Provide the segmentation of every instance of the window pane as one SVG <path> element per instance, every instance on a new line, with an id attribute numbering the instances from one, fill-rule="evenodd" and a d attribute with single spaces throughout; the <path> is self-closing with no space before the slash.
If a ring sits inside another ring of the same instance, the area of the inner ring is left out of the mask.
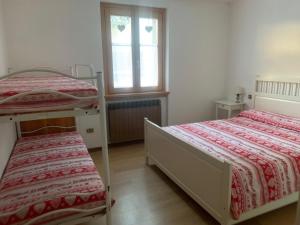
<path id="1" fill-rule="evenodd" d="M 149 18 L 141 18 L 139 19 L 140 35 L 140 44 L 143 45 L 158 45 L 158 21 L 157 19 Z"/>
<path id="2" fill-rule="evenodd" d="M 158 86 L 158 79 L 159 75 L 158 70 L 158 20 L 151 18 L 140 18 L 139 21 L 140 43 L 140 73 L 141 87 L 154 87 Z"/>
<path id="3" fill-rule="evenodd" d="M 158 51 L 157 47 L 147 46 L 141 46 L 140 48 L 141 66 L 140 64 L 141 70 L 141 87 L 154 87 L 158 86 Z"/>
<path id="4" fill-rule="evenodd" d="M 132 58 L 132 42 L 131 44 L 132 36 L 131 38 L 132 31 L 131 22 L 131 18 L 126 16 L 111 16 L 111 38 L 112 44 L 113 78 L 114 88 L 133 88 L 133 79 Z"/>
<path id="5" fill-rule="evenodd" d="M 113 74 L 114 88 L 129 88 L 133 87 L 132 65 L 132 53 L 131 46 L 114 46 L 112 47 L 113 57 Z"/>

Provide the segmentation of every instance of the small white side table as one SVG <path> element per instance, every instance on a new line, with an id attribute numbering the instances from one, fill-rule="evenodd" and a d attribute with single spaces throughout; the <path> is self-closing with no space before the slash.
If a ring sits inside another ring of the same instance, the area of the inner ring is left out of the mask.
<path id="1" fill-rule="evenodd" d="M 215 101 L 216 105 L 216 119 L 219 119 L 219 111 L 220 109 L 228 111 L 227 112 L 228 118 L 231 118 L 232 116 L 232 112 L 235 111 L 243 111 L 245 104 L 246 103 L 237 103 L 233 101 L 225 100 Z"/>

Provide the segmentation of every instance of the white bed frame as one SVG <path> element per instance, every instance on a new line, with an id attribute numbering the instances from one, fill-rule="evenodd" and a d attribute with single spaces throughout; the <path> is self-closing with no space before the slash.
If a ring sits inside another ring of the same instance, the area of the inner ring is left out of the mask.
<path id="1" fill-rule="evenodd" d="M 147 164 L 157 166 L 222 225 L 233 225 L 292 203 L 298 201 L 298 193 L 292 194 L 283 199 L 278 200 L 242 214 L 239 220 L 233 220 L 230 213 L 231 195 L 232 168 L 230 164 L 215 158 L 201 151 L 166 132 L 160 127 L 145 118 L 145 147 L 147 155 Z M 276 77 L 258 77 L 256 81 L 256 87 L 254 99 L 254 108 L 260 110 L 300 117 L 300 79 L 290 78 L 281 79 Z"/>
<path id="2" fill-rule="evenodd" d="M 93 65 L 76 65 L 74 70 L 76 74 L 71 75 L 54 69 L 43 67 L 45 68 L 37 68 L 13 72 L 0 78 L 0 80 L 6 79 L 12 76 L 24 74 L 25 76 L 31 72 L 51 73 L 79 80 L 84 80 L 92 82 L 96 87 L 97 85 L 98 95 L 89 97 L 79 97 L 51 90 L 34 90 L 23 93 L 1 100 L 0 105 L 19 97 L 37 93 L 53 93 L 72 99 L 80 100 L 97 99 L 99 103 L 99 108 L 83 109 L 79 108 L 68 110 L 60 110 L 45 112 L 30 112 L 30 110 L 26 113 L 6 115 L 0 115 L 0 123 L 9 122 L 15 122 L 17 125 L 17 129 L 18 137 L 21 137 L 22 133 L 18 124 L 22 121 L 28 121 L 44 119 L 70 117 L 97 115 L 100 117 L 102 151 L 104 174 L 104 179 L 106 195 L 106 204 L 98 208 L 91 210 L 83 210 L 73 209 L 74 212 L 83 212 L 85 216 L 76 216 L 69 218 L 61 223 L 51 223 L 54 225 L 73 225 L 82 223 L 98 217 L 103 216 L 103 211 L 105 211 L 107 225 L 111 225 L 111 187 L 109 164 L 109 162 L 107 132 L 106 106 L 104 85 L 102 73 L 95 73 Z M 86 77 L 80 77 L 78 73 L 78 66 L 88 66 L 92 76 Z M 32 224 L 37 220 L 50 215 L 54 212 L 50 212 L 26 223 L 26 225 Z M 70 209 L 65 210 L 54 211 L 59 212 L 70 211 Z M 33 133 L 46 127 L 41 128 L 29 133 Z M 64 127 L 55 127 L 58 128 L 66 128 Z"/>

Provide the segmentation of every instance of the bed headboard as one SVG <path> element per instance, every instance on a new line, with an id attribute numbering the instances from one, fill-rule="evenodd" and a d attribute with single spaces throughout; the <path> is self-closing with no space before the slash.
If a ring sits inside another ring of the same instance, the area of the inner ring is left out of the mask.
<path id="1" fill-rule="evenodd" d="M 274 77 L 268 76 L 269 77 L 258 76 L 256 80 L 255 94 L 254 103 L 254 108 L 260 110 L 266 111 L 283 114 L 287 115 L 292 116 L 300 117 L 300 77 L 278 77 L 272 76 Z"/>
<path id="2" fill-rule="evenodd" d="M 20 126 L 18 130 L 19 136 L 25 137 L 32 136 L 47 134 L 59 133 L 71 131 L 76 131 L 76 122 L 74 117 L 68 117 L 64 118 L 44 119 L 41 120 L 27 121 L 20 122 Z"/>

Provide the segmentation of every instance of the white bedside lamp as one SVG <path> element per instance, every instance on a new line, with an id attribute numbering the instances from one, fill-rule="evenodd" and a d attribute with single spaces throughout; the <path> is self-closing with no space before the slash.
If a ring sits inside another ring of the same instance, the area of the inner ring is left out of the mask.
<path id="1" fill-rule="evenodd" d="M 245 93 L 245 91 L 243 87 L 238 87 L 235 89 L 236 101 L 234 102 L 239 103 L 243 102 L 242 101 L 243 96 Z"/>

